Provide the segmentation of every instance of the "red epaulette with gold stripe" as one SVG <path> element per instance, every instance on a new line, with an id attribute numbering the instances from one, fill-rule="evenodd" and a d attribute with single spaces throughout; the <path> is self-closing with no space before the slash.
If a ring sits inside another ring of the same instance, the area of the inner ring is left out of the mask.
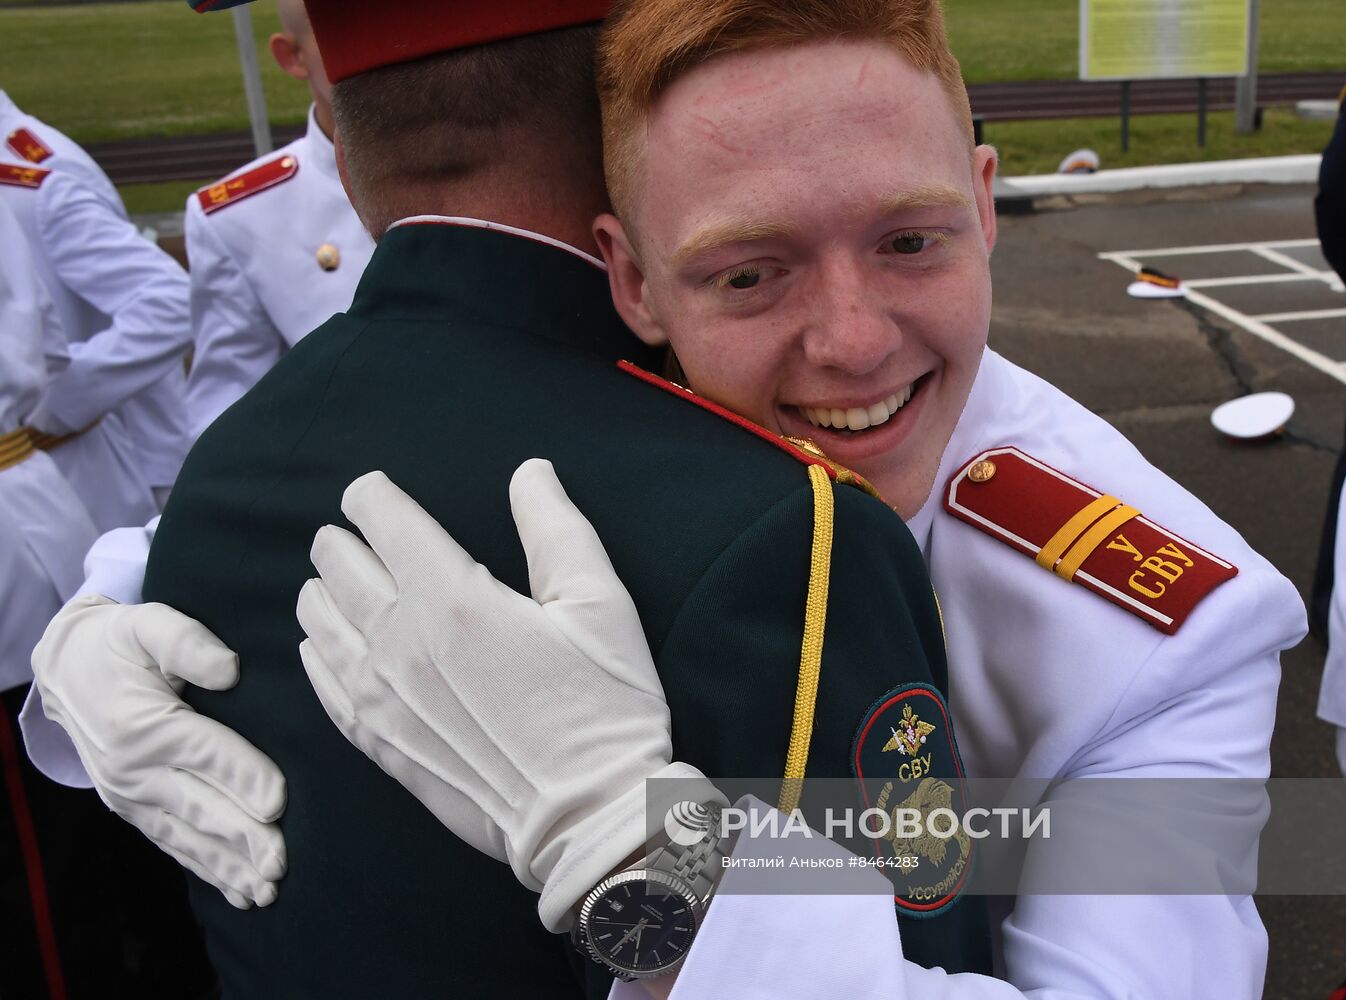
<path id="1" fill-rule="evenodd" d="M 26 128 L 17 128 L 7 136 L 6 141 L 10 149 L 29 162 L 39 164 L 54 155 L 53 150 L 40 140 L 36 135 Z"/>
<path id="2" fill-rule="evenodd" d="M 296 157 L 288 154 L 259 165 L 244 173 L 199 190 L 197 195 L 201 209 L 206 215 L 291 179 L 298 173 L 299 165 Z"/>
<path id="3" fill-rule="evenodd" d="M 882 499 L 874 486 L 857 473 L 831 460 L 809 439 L 783 437 L 675 383 L 662 378 L 627 361 L 620 361 L 617 366 L 623 371 L 712 413 L 736 425 L 807 465 L 815 465 L 823 468 L 834 482 L 856 487 L 876 498 Z"/>
<path id="4" fill-rule="evenodd" d="M 1011 446 L 986 451 L 969 461 L 950 479 L 944 504 L 949 513 L 1030 556 L 1045 569 L 1097 593 L 1170 635 L 1175 634 L 1196 606 L 1215 588 L 1239 573 L 1236 567 L 1155 523 L 1115 497 L 1089 487 Z"/>
<path id="5" fill-rule="evenodd" d="M 51 171 L 35 167 L 28 167 L 10 164 L 0 164 L 0 183 L 5 184 L 36 189 L 39 188 Z"/>

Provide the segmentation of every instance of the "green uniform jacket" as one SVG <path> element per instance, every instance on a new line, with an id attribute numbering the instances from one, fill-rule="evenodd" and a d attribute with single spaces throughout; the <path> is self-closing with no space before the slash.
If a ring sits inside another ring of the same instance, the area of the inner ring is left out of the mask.
<path id="1" fill-rule="evenodd" d="M 344 486 L 368 470 L 383 469 L 503 582 L 528 594 L 526 565 L 509 512 L 507 489 L 513 469 L 532 456 L 550 458 L 571 498 L 592 521 L 637 606 L 671 706 L 675 755 L 715 777 L 782 775 L 796 692 L 813 526 L 813 498 L 805 466 L 729 422 L 617 369 L 617 358 L 658 366 L 614 314 L 602 270 L 576 253 L 517 235 L 438 222 L 393 228 L 381 242 L 350 308 L 308 337 L 203 436 L 180 475 L 153 546 L 143 595 L 198 618 L 240 654 L 242 682 L 228 693 L 193 692 L 193 705 L 234 728 L 272 757 L 287 776 L 289 800 L 282 822 L 290 864 L 275 905 L 241 913 L 197 882 L 193 896 L 229 998 L 605 997 L 609 979 L 538 922 L 535 897 L 508 870 L 450 835 L 413 797 L 348 743 L 326 717 L 302 670 L 294 609 L 299 588 L 314 572 L 307 556 L 313 535 L 325 522 L 347 525 L 338 508 Z M 878 698 L 912 680 L 946 686 L 942 635 L 924 564 L 910 535 L 890 509 L 851 486 L 837 486 L 830 602 L 808 776 L 848 778 L 856 727 Z M 940 916 L 903 926 L 906 957 L 955 971 L 987 971 L 989 949 L 981 900 L 963 899 Z"/>

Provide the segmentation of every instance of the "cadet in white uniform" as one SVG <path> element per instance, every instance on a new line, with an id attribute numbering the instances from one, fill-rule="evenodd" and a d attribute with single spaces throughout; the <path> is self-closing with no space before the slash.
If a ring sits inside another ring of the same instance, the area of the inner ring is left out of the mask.
<path id="1" fill-rule="evenodd" d="M 305 134 L 293 142 L 242 167 L 187 198 L 184 225 L 190 268 L 190 300 L 194 355 L 186 392 L 187 419 L 192 441 L 302 337 L 348 306 L 375 245 L 348 201 L 337 172 L 332 133 L 331 92 L 303 5 L 299 0 L 278 1 L 282 29 L 268 44 L 281 70 L 307 84 L 312 100 Z M 106 531 L 86 556 L 86 580 L 78 593 L 103 594 L 122 603 L 138 603 L 146 560 L 158 518 L 142 526 Z M 22 714 L 23 737 L 33 760 L 51 779 L 76 787 L 90 787 L 89 779 L 63 732 L 44 717 L 35 696 Z M 88 155 L 66 140 L 80 157 Z M 143 523 L 143 518 L 117 524 Z"/>
<path id="2" fill-rule="evenodd" d="M 77 358 L 60 383 L 52 384 L 53 399 L 32 416 L 34 425 L 57 436 L 82 430 L 101 415 L 116 408 L 133 442 L 131 453 L 147 486 L 164 496 L 174 480 L 188 447 L 182 359 L 190 343 L 186 276 L 173 259 L 138 237 L 112 184 L 88 154 L 50 125 L 22 112 L 0 92 L 0 132 L 5 138 L 0 161 L 11 167 L 37 168 L 41 182 L 26 191 L 13 183 L 0 188 L 39 254 L 39 270 L 61 314 L 63 328 Z M 147 516 L 129 512 L 125 488 L 122 500 L 102 500 L 89 507 L 100 527 L 144 522 Z M 65 183 L 47 184 L 46 174 L 67 178 Z M 120 519 L 108 516 L 120 506 L 128 512 Z"/>
<path id="3" fill-rule="evenodd" d="M 31 679 L 30 655 L 46 623 L 79 585 L 83 555 L 95 538 L 95 528 L 87 512 L 48 454 L 32 446 L 25 424 L 42 395 L 49 357 L 62 351 L 63 343 L 53 308 L 32 267 L 24 235 L 8 209 L 0 203 L 0 244 L 8 248 L 0 258 L 0 419 L 0 577 L 5 590 L 0 605 L 0 690 L 9 690 Z"/>
<path id="4" fill-rule="evenodd" d="M 97 535 L 89 514 L 48 453 L 34 446 L 26 421 L 40 400 L 50 363 L 69 360 L 55 309 L 35 273 L 26 238 L 7 206 L 0 205 L 0 349 L 0 703 L 0 767 L 7 775 L 0 798 L 0 921 L 4 928 L 5 959 L 0 964 L 0 993 L 9 996 L 58 996 L 65 987 L 83 987 L 62 963 L 61 952 L 73 943 L 63 935 L 82 920 L 100 920 L 87 898 L 72 907 L 68 889 L 79 882 L 95 855 L 89 848 L 97 835 L 100 804 L 92 795 L 71 793 L 42 780 L 23 759 L 13 724 L 31 677 L 30 657 L 46 623 L 79 583 L 83 553 Z M 73 855 L 69 849 L 76 836 L 81 840 Z"/>
<path id="5" fill-rule="evenodd" d="M 305 134 L 285 147 L 259 158 L 187 198 L 184 234 L 191 267 L 191 309 L 195 352 L 188 384 L 188 415 L 193 440 L 301 338 L 335 313 L 347 309 L 374 245 L 348 201 L 336 167 L 330 87 L 302 0 L 277 0 L 282 31 L 268 39 L 271 54 L 282 71 L 307 85 L 312 100 Z"/>
<path id="6" fill-rule="evenodd" d="M 307 133 L 280 150 L 254 162 L 187 199 L 184 231 L 191 268 L 191 306 L 195 353 L 188 384 L 188 413 L 193 439 L 266 373 L 294 343 L 335 313 L 347 309 L 374 245 L 349 203 L 337 173 L 333 143 L 320 124 L 318 107 L 310 108 Z"/>

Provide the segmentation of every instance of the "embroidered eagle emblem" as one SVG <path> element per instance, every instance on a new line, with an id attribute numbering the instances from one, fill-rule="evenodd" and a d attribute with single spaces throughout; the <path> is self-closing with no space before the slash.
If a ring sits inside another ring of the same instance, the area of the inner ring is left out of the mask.
<path id="1" fill-rule="evenodd" d="M 935 731 L 935 726 L 920 720 L 908 704 L 904 708 L 901 721 L 902 728 L 891 727 L 892 736 L 881 749 L 881 753 L 896 750 L 907 756 L 916 756 L 929 735 Z"/>

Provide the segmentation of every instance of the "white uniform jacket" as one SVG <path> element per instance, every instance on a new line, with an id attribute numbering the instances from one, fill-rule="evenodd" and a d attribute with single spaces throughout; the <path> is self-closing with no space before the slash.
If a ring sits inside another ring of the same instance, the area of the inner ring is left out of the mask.
<path id="1" fill-rule="evenodd" d="M 149 487 L 171 487 L 188 447 L 184 375 L 181 362 L 190 343 L 187 277 L 172 258 L 140 238 L 107 176 L 79 146 L 48 125 L 21 112 L 0 92 L 0 162 L 51 171 L 51 178 L 34 191 L 4 185 L 0 188 L 38 253 L 39 271 L 58 308 L 73 357 L 69 370 L 50 386 L 50 395 L 33 415 L 34 425 L 55 434 L 81 429 L 106 412 L 117 409 L 134 441 L 133 454 Z"/>
<path id="2" fill-rule="evenodd" d="M 932 496 L 909 524 L 926 557 L 946 622 L 952 711 L 967 775 L 972 778 L 1177 777 L 1267 777 L 1281 652 L 1306 634 L 1306 614 L 1294 586 L 1196 498 L 1147 462 L 1118 431 L 1047 383 L 987 350 L 972 393 L 943 459 Z M 866 967 L 865 988 L 847 996 L 921 1000 L 1032 996 L 1036 998 L 1252 998 L 1261 996 L 1267 950 L 1266 935 L 1251 899 L 1204 895 L 1020 896 L 997 930 L 997 964 L 1008 982 L 972 975 L 950 976 L 903 961 L 892 907 L 821 905 L 817 898 L 720 895 L 681 972 L 673 998 L 831 997 L 846 968 Z M 946 484 L 978 454 L 1010 445 L 1089 486 L 1122 499 L 1148 518 L 1238 567 L 1238 575 L 1211 591 L 1171 637 L 1081 586 L 1044 571 L 1032 558 L 945 511 Z M 612 997 L 640 997 L 631 985 L 617 984 Z"/>
<path id="3" fill-rule="evenodd" d="M 1324 669 L 1317 712 L 1319 717 L 1337 727 L 1337 754 L 1340 767 L 1346 774 L 1346 583 L 1333 588 L 1328 620 L 1328 634 L 1329 644 Z M 1341 503 L 1337 513 L 1338 521 L 1334 556 L 1336 580 L 1346 581 L 1346 503 Z"/>
<path id="4" fill-rule="evenodd" d="M 46 453 L 35 450 L 15 463 L 12 443 L 6 450 L 9 456 L 0 472 L 0 691 L 16 686 L 31 679 L 30 656 L 47 623 L 79 583 L 82 555 L 95 538 L 94 526 L 79 499 Z M 0 256 L 0 435 L 13 435 L 36 404 L 47 376 L 47 355 L 60 351 L 60 336 L 54 310 L 31 265 L 23 234 L 10 212 L 0 204 L 0 244 L 7 249 Z"/>
<path id="5" fill-rule="evenodd" d="M 158 513 L 151 488 L 171 485 L 186 449 L 183 356 L 187 345 L 186 275 L 172 259 L 140 237 L 134 227 L 70 173 L 36 174 L 36 186 L 0 183 L 0 200 L 7 203 L 30 242 L 35 270 L 53 299 L 62 329 L 70 341 L 70 359 L 63 368 L 53 368 L 41 401 L 27 419 L 36 429 L 59 436 L 99 424 L 51 452 L 82 497 L 100 531 L 144 521 Z M 110 437 L 119 456 L 111 466 L 94 455 L 91 441 Z"/>
<path id="6" fill-rule="evenodd" d="M 333 143 L 322 131 L 311 108 L 307 133 L 290 144 L 235 171 L 220 183 L 246 176 L 261 167 L 290 158 L 297 167 L 287 179 L 257 188 L 204 211 L 211 187 L 188 197 L 184 225 L 190 266 L 192 327 L 195 343 L 193 367 L 188 380 L 188 418 L 193 439 L 266 373 L 290 347 L 333 315 L 349 307 L 357 283 L 375 246 L 351 207 L 338 176 Z"/>

